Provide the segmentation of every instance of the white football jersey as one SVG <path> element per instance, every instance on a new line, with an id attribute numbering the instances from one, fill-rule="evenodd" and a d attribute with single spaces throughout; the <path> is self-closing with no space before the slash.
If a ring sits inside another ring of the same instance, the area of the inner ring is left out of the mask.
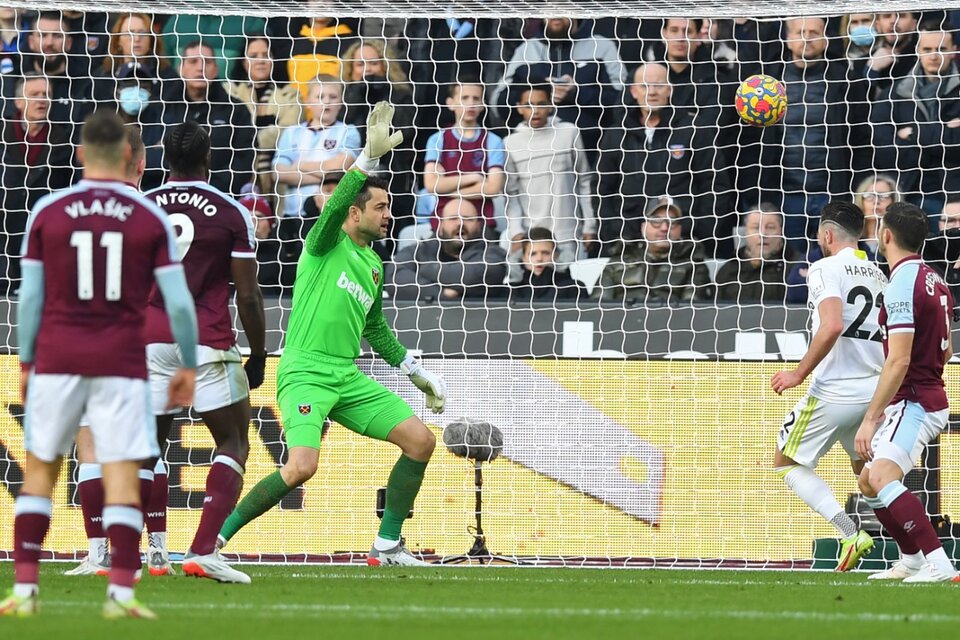
<path id="1" fill-rule="evenodd" d="M 814 370 L 809 393 L 822 400 L 840 404 L 868 403 L 872 398 L 884 360 L 883 350 L 879 329 L 879 298 L 888 280 L 877 266 L 867 258 L 865 252 L 848 248 L 833 256 L 823 258 L 810 266 L 807 277 L 809 306 L 812 312 L 812 336 L 816 334 L 820 324 L 818 306 L 827 298 L 839 298 L 842 304 L 843 332 L 829 353 Z"/>

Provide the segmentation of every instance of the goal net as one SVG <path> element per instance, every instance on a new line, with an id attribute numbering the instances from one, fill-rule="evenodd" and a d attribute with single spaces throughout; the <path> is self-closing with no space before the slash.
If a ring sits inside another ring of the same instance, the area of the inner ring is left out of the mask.
<path id="1" fill-rule="evenodd" d="M 432 558 L 462 555 L 475 543 L 475 464 L 444 449 L 442 432 L 451 422 L 485 421 L 503 432 L 500 457 L 482 465 L 482 527 L 491 553 L 531 563 L 618 566 L 833 567 L 838 533 L 787 489 L 772 469 L 778 434 L 805 388 L 774 394 L 769 378 L 802 358 L 810 338 L 805 271 L 817 255 L 817 212 L 832 198 L 855 201 L 867 215 L 862 247 L 874 256 L 877 222 L 892 201 L 911 201 L 929 215 L 931 237 L 923 256 L 946 274 L 960 258 L 960 75 L 955 55 L 960 2 L 842 0 L 832 3 L 795 0 L 787 17 L 782 2 L 443 0 L 138 2 L 73 0 L 71 11 L 54 2 L 12 2 L 0 12 L 0 84 L 3 100 L 1 273 L 5 327 L 0 388 L 7 406 L 0 430 L 0 549 L 11 548 L 13 501 L 22 486 L 24 459 L 15 319 L 20 244 L 27 213 L 37 198 L 79 180 L 78 125 L 95 108 L 112 108 L 141 130 L 147 150 L 142 189 L 158 186 L 166 177 L 161 142 L 166 127 L 190 118 L 210 128 L 213 149 L 210 182 L 240 199 L 254 216 L 271 354 L 281 354 L 301 242 L 341 173 L 363 146 L 367 113 L 378 100 L 390 100 L 405 141 L 377 168 L 392 197 L 390 233 L 374 246 L 384 261 L 384 311 L 403 343 L 446 379 L 450 391 L 445 414 L 435 417 L 407 379 L 368 352 L 359 367 L 402 396 L 437 435 L 439 444 L 404 535 L 410 548 Z M 385 485 L 398 451 L 333 423 L 325 432 L 317 476 L 237 534 L 227 550 L 248 560 L 360 562 L 377 531 L 377 490 Z M 214 443 L 196 414 L 184 410 L 164 447 L 169 473 L 168 545 L 175 554 L 186 550 L 197 524 Z M 906 480 L 925 502 L 952 554 L 960 511 L 960 427 L 955 417 Z M 287 454 L 275 393 L 277 358 L 269 358 L 265 385 L 254 392 L 245 491 L 282 464 Z M 61 559 L 80 557 L 87 546 L 76 496 L 77 464 L 70 458 L 58 486 L 48 550 Z M 739 84 L 754 73 L 782 80 L 788 107 L 781 122 L 764 128 L 745 125 L 735 107 Z M 858 495 L 847 455 L 836 445 L 817 467 L 854 520 L 878 537 L 885 535 Z M 946 390 L 956 405 L 960 368 L 949 365 Z"/>

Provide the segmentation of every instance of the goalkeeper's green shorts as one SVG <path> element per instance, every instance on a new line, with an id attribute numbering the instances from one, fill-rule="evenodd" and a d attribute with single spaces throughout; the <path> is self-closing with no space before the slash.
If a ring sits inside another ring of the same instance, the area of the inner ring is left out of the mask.
<path id="1" fill-rule="evenodd" d="M 323 421 L 328 416 L 356 433 L 384 441 L 395 426 L 414 415 L 413 411 L 405 401 L 379 383 L 362 373 L 353 361 L 301 353 L 293 357 L 281 358 L 277 373 L 277 395 L 287 446 L 320 449 Z"/>

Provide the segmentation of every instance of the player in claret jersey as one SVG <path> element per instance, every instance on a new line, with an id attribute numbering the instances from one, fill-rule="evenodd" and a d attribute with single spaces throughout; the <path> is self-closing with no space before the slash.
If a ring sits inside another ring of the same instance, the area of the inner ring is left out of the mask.
<path id="1" fill-rule="evenodd" d="M 138 475 L 141 461 L 159 455 L 154 423 L 149 412 L 144 332 L 146 300 L 155 280 L 163 293 L 173 333 L 183 354 L 183 365 L 171 379 L 167 399 L 168 407 L 192 402 L 195 380 L 197 329 L 194 307 L 181 266 L 177 261 L 174 234 L 163 212 L 123 182 L 131 151 L 118 115 L 100 111 L 88 117 L 83 128 L 79 157 L 84 166 L 84 179 L 77 185 L 40 199 L 29 218 L 23 250 L 23 277 L 18 312 L 22 389 L 25 405 L 25 447 L 27 451 L 25 479 L 14 509 L 15 584 L 9 596 L 0 603 L 0 615 L 29 615 L 37 611 L 39 555 L 50 523 L 52 492 L 58 478 L 62 456 L 70 451 L 83 413 L 89 420 L 97 457 L 103 466 L 105 494 L 104 525 L 114 551 L 104 612 L 105 617 L 156 617 L 134 599 L 133 582 L 140 565 L 139 542 L 142 527 Z"/>
<path id="2" fill-rule="evenodd" d="M 892 266 L 889 284 L 883 294 L 880 322 L 886 359 L 873 398 L 856 436 L 856 450 L 862 458 L 869 461 L 860 476 L 860 487 L 881 522 L 900 547 L 901 559 L 888 570 L 871 575 L 869 579 L 893 579 L 913 583 L 940 582 L 960 582 L 957 571 L 945 552 L 920 500 L 901 482 L 918 459 L 925 445 L 937 437 L 946 426 L 949 412 L 943 377 L 944 365 L 952 357 L 951 328 L 953 301 L 949 288 L 937 272 L 923 262 L 919 254 L 927 234 L 928 224 L 925 212 L 912 204 L 896 203 L 890 206 L 882 219 L 878 236 L 879 250 Z"/>
<path id="3" fill-rule="evenodd" d="M 206 495 L 198 529 L 182 566 L 187 575 L 211 578 L 221 582 L 250 583 L 249 576 L 228 566 L 216 551 L 217 536 L 224 521 L 234 507 L 240 493 L 247 456 L 250 415 L 249 390 L 263 384 L 265 361 L 265 328 L 263 302 L 258 283 L 254 229 L 248 210 L 209 184 L 210 139 L 206 130 L 192 121 L 173 127 L 164 138 L 165 157 L 172 174 L 167 184 L 144 195 L 167 213 L 171 224 L 178 233 L 177 248 L 196 305 L 199 328 L 197 387 L 193 406 L 208 427 L 216 443 L 213 463 L 207 478 Z M 171 334 L 161 295 L 156 291 L 148 304 L 146 328 L 148 365 L 159 441 L 165 443 L 174 419 L 163 403 L 164 388 L 182 364 L 180 354 Z M 235 283 L 238 314 L 251 349 L 245 372 L 236 343 L 230 312 L 231 282 Z"/>
<path id="4" fill-rule="evenodd" d="M 101 466 L 97 463 L 93 439 L 87 426 L 89 422 L 84 415 L 76 439 L 77 469 L 77 491 L 89 546 L 89 553 L 78 566 L 65 572 L 65 575 L 107 575 L 109 571 L 108 541 L 103 529 L 102 516 L 104 501 Z M 138 126 L 125 126 L 126 139 L 131 148 L 131 155 L 127 164 L 124 181 L 133 189 L 139 190 L 140 181 L 145 169 L 145 148 Z M 145 519 L 149 523 L 147 512 L 153 479 L 150 469 L 141 469 L 140 474 L 141 497 Z"/>

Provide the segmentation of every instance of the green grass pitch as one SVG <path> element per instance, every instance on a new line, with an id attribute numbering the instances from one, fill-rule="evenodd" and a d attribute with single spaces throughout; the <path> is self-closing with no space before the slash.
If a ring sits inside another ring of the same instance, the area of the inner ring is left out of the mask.
<path id="1" fill-rule="evenodd" d="M 32 619 L 0 619 L 0 639 L 164 638 L 213 637 L 231 640 L 290 638 L 470 639 L 499 640 L 510 638 L 798 638 L 818 640 L 864 637 L 954 637 L 960 618 L 960 584 L 911 585 L 866 583 L 866 575 L 807 572 L 489 568 L 391 568 L 245 565 L 253 580 L 252 586 L 226 585 L 183 577 L 143 578 L 138 596 L 162 617 L 157 622 L 133 620 L 106 622 L 99 617 L 106 578 L 62 576 L 69 564 L 49 563 L 42 566 L 42 614 Z M 5 593 L 12 580 L 12 564 L 0 562 L 0 585 Z"/>

